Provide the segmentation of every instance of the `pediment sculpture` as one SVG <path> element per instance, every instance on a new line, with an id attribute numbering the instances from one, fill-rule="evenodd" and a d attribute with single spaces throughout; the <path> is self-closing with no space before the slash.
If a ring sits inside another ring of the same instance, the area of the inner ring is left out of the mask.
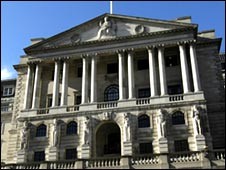
<path id="1" fill-rule="evenodd" d="M 107 38 L 111 38 L 115 36 L 116 34 L 116 25 L 113 21 L 108 18 L 110 17 L 104 17 L 104 19 L 103 20 L 99 22 L 99 28 L 97 36 L 98 39 Z"/>

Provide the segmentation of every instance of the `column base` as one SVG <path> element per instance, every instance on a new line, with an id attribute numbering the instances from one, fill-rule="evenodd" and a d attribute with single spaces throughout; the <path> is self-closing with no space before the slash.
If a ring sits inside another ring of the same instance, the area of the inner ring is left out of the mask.
<path id="1" fill-rule="evenodd" d="M 124 146 L 123 151 L 123 156 L 131 156 L 132 154 L 132 142 L 123 142 L 123 148 Z"/>
<path id="2" fill-rule="evenodd" d="M 49 150 L 49 161 L 57 161 L 58 159 L 58 148 L 54 147 L 51 147 Z"/>
<path id="3" fill-rule="evenodd" d="M 159 141 L 159 149 L 160 153 L 168 153 L 168 142 L 166 138 L 160 138 Z"/>
<path id="4" fill-rule="evenodd" d="M 27 161 L 27 151 L 25 150 L 19 150 L 17 153 L 17 163 L 26 163 Z"/>
<path id="5" fill-rule="evenodd" d="M 90 158 L 91 154 L 90 153 L 90 146 L 88 145 L 82 145 L 81 150 L 81 158 Z"/>
<path id="6" fill-rule="evenodd" d="M 205 149 L 206 149 L 206 145 L 205 138 L 203 135 L 198 135 L 195 137 L 196 141 L 197 151 L 201 151 Z"/>

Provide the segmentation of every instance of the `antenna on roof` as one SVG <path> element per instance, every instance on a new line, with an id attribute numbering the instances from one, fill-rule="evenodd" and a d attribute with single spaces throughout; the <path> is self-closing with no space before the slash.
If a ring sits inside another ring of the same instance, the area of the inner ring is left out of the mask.
<path id="1" fill-rule="evenodd" d="M 112 14 L 113 10 L 113 3 L 114 2 L 110 1 L 110 14 Z"/>

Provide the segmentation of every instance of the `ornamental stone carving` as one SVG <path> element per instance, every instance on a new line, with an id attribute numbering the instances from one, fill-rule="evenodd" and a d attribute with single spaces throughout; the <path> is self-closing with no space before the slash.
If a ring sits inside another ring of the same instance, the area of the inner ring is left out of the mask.
<path id="1" fill-rule="evenodd" d="M 145 33 L 146 31 L 145 26 L 141 25 L 139 25 L 135 27 L 135 31 L 137 35 L 138 34 Z"/>
<path id="2" fill-rule="evenodd" d="M 59 130 L 60 132 L 58 124 L 56 119 L 54 119 L 53 126 L 53 132 L 52 130 L 53 137 L 52 146 L 56 147 L 59 143 L 59 133 L 60 135 Z"/>
<path id="3" fill-rule="evenodd" d="M 162 109 L 159 109 L 158 113 L 157 114 L 156 121 L 157 119 L 156 123 L 158 128 L 157 128 L 158 130 L 159 138 L 165 138 L 166 136 L 166 119 L 165 117 Z"/>
<path id="4" fill-rule="evenodd" d="M 25 120 L 23 128 L 21 132 L 21 150 L 27 149 L 28 147 L 29 136 L 30 132 L 29 134 L 30 130 L 29 132 L 28 122 L 26 121 Z"/>
<path id="5" fill-rule="evenodd" d="M 105 38 L 112 38 L 110 37 L 115 36 L 116 32 L 115 24 L 107 17 L 104 17 L 104 20 L 99 22 L 99 27 L 101 28 L 99 28 L 97 37 L 98 39 Z"/>
<path id="6" fill-rule="evenodd" d="M 130 120 L 129 113 L 124 113 L 123 117 L 124 115 L 124 123 L 123 121 L 124 125 L 124 142 L 132 141 L 131 140 L 131 135 L 130 130 L 131 126 L 130 125 L 131 121 Z"/>
<path id="7" fill-rule="evenodd" d="M 193 121 L 194 135 L 196 136 L 197 135 L 201 135 L 202 133 L 201 132 L 200 119 L 200 115 L 197 105 L 194 105 L 192 109 L 193 115 Z"/>
<path id="8" fill-rule="evenodd" d="M 85 145 L 89 145 L 90 143 L 90 119 L 87 115 L 85 118 L 84 125 L 84 138 L 83 136 L 84 139 L 83 144 Z"/>
<path id="9" fill-rule="evenodd" d="M 80 35 L 78 34 L 73 34 L 70 39 L 71 39 L 72 44 L 73 43 L 77 43 L 81 41 Z"/>

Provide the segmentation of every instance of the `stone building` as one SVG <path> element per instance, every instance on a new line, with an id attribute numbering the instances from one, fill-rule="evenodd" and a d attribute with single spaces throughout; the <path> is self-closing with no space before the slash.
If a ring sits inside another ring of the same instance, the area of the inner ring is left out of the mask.
<path id="1" fill-rule="evenodd" d="M 16 92 L 12 120 L 12 128 L 9 132 L 9 147 L 4 167 L 8 166 L 38 168 L 117 168 L 199 168 L 224 167 L 224 157 L 225 138 L 224 134 L 225 116 L 225 101 L 223 81 L 218 56 L 222 38 L 216 38 L 214 30 L 198 32 L 198 25 L 191 22 L 191 17 L 184 17 L 170 21 L 110 14 L 104 14 L 91 20 L 49 38 L 40 38 L 32 39 L 32 45 L 24 49 L 26 55 L 21 57 L 20 63 L 14 66 L 18 73 Z"/>

